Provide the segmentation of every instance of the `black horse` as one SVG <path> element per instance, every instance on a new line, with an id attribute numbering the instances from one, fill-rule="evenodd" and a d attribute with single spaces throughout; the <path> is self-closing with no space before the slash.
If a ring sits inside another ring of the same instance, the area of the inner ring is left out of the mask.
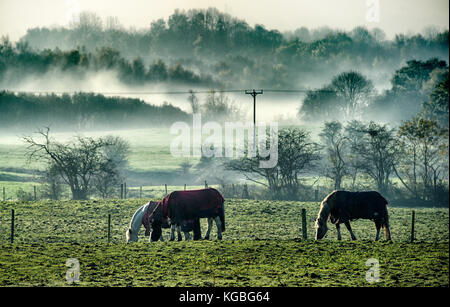
<path id="1" fill-rule="evenodd" d="M 363 192 L 333 191 L 322 201 L 321 205 L 315 225 L 316 229 L 316 240 L 323 238 L 328 230 L 327 225 L 327 220 L 336 225 L 338 240 L 341 240 L 340 224 L 344 223 L 350 233 L 353 240 L 357 240 L 350 226 L 350 221 L 357 219 L 369 219 L 374 221 L 376 228 L 376 236 L 375 240 L 379 240 L 379 233 L 382 226 L 384 229 L 386 240 L 391 240 L 387 207 L 388 203 L 384 197 L 379 193 L 375 191 Z"/>

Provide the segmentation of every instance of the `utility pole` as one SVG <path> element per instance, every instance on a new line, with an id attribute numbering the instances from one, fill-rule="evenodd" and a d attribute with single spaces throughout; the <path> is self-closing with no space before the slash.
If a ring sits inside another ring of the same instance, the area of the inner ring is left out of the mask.
<path id="1" fill-rule="evenodd" d="M 254 151 L 256 156 L 256 96 L 260 94 L 263 94 L 263 90 L 256 91 L 255 89 L 252 90 L 245 90 L 245 94 L 250 94 L 253 98 L 254 103 L 253 114 L 254 133 L 253 141 L 254 145 Z"/>

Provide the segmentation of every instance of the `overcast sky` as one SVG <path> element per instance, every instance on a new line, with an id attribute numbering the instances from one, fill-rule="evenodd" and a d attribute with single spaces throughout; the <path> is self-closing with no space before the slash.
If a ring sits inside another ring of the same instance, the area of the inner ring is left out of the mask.
<path id="1" fill-rule="evenodd" d="M 127 27 L 144 28 L 149 26 L 151 21 L 160 18 L 167 18 L 177 8 L 183 9 L 216 7 L 221 10 L 246 21 L 252 26 L 256 23 L 265 25 L 268 29 L 277 29 L 281 31 L 292 30 L 304 26 L 311 28 L 327 26 L 344 30 L 348 30 L 360 25 L 364 25 L 370 28 L 377 27 L 382 28 L 391 39 L 395 33 L 421 32 L 425 27 L 432 25 L 442 28 L 449 29 L 449 0 L 125 0 L 0 0 L 0 36 L 7 35 L 14 41 L 25 34 L 27 29 L 34 27 L 67 25 L 71 17 L 79 11 L 91 11 L 96 13 L 104 19 L 109 16 L 117 16 L 123 25 Z"/>

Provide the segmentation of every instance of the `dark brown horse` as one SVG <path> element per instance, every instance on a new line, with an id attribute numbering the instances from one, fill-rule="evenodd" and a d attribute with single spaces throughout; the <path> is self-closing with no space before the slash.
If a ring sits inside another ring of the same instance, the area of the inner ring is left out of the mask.
<path id="1" fill-rule="evenodd" d="M 357 219 L 369 219 L 374 221 L 376 228 L 376 235 L 375 240 L 378 240 L 381 227 L 385 228 L 384 229 L 386 240 L 391 240 L 387 207 L 388 201 L 376 191 L 364 192 L 334 191 L 325 197 L 321 204 L 317 219 L 315 223 L 316 231 L 316 240 L 323 238 L 328 230 L 327 225 L 327 220 L 336 225 L 338 240 L 341 240 L 340 224 L 344 223 L 350 233 L 353 240 L 357 240 L 350 226 L 350 221 Z"/>
<path id="2" fill-rule="evenodd" d="M 224 204 L 224 199 L 220 192 L 212 188 L 207 189 L 186 191 L 175 191 L 166 196 L 162 201 L 158 202 L 154 209 L 150 224 L 151 228 L 158 233 L 165 222 L 171 225 L 171 240 L 175 239 L 174 231 L 176 227 L 178 229 L 179 239 L 180 241 L 180 230 L 187 232 L 194 229 L 194 240 L 200 239 L 200 229 L 199 218 L 208 218 L 208 229 L 204 239 L 209 239 L 213 220 L 217 223 L 218 239 L 222 239 L 222 233 L 225 229 Z"/>
<path id="3" fill-rule="evenodd" d="M 162 241 L 164 240 L 162 234 L 162 228 L 172 228 L 172 230 L 176 227 L 178 230 L 178 241 L 182 240 L 180 229 L 185 233 L 186 240 L 190 238 L 189 232 L 194 231 L 194 240 L 201 239 L 201 231 L 199 219 L 181 221 L 181 224 L 171 224 L 168 218 L 163 217 L 162 210 L 157 210 L 160 205 L 160 202 L 155 202 L 151 201 L 143 205 L 137 209 L 132 218 L 129 226 L 126 232 L 126 242 L 137 242 L 139 231 L 142 225 L 145 227 L 145 236 L 150 236 L 150 242 L 161 240 Z M 174 237 L 174 233 L 172 231 L 172 237 Z"/>
<path id="4" fill-rule="evenodd" d="M 183 220 L 179 221 L 171 220 L 161 215 L 163 214 L 162 210 L 158 210 L 158 208 L 161 204 L 160 202 L 156 202 L 150 201 L 147 209 L 142 219 L 142 223 L 146 229 L 145 236 L 151 236 L 150 241 L 157 241 L 162 238 L 162 228 L 172 228 L 171 240 L 174 240 L 174 228 L 177 228 L 178 232 L 178 241 L 182 241 L 181 231 L 185 233 L 186 240 L 190 239 L 189 232 L 194 231 L 194 240 L 198 240 L 201 239 L 201 231 L 199 218 L 188 220 Z"/>

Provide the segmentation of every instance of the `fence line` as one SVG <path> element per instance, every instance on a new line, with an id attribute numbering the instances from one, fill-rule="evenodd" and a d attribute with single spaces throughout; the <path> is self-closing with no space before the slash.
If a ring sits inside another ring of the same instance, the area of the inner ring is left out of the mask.
<path id="1" fill-rule="evenodd" d="M 176 190 L 182 190 L 197 189 L 201 189 L 203 185 L 195 184 L 170 185 L 168 184 L 143 186 L 143 185 L 128 187 L 126 182 L 122 182 L 108 198 L 117 198 L 121 199 L 136 198 L 154 198 L 163 197 Z M 229 184 L 215 184 L 211 185 L 204 179 L 204 188 L 214 187 L 220 189 L 224 196 L 228 198 L 257 199 L 264 200 L 263 193 L 256 185 L 249 185 L 246 183 L 237 184 L 233 183 Z M 2 201 L 29 201 L 48 200 L 52 198 L 48 196 L 48 191 L 47 191 L 35 185 L 31 188 L 29 184 L 24 185 L 23 189 L 18 183 L 19 187 L 12 188 L 2 187 Z M 310 190 L 310 196 L 306 195 L 297 201 L 319 201 L 327 194 L 322 193 L 330 190 L 326 188 L 322 188 L 320 194 L 318 186 L 314 190 Z M 57 200 L 72 200 L 70 190 L 66 187 Z M 98 195 L 90 198 L 93 199 L 102 199 Z"/>
<path id="2" fill-rule="evenodd" d="M 231 239 L 270 239 L 279 238 L 281 233 L 283 238 L 287 236 L 292 239 L 299 238 L 303 240 L 308 240 L 308 228 L 307 219 L 307 210 L 301 207 L 301 214 L 298 214 L 297 218 L 284 221 L 269 222 L 258 219 L 239 219 L 234 221 L 227 230 L 230 235 Z M 36 225 L 36 221 L 26 220 L 26 214 L 22 213 L 23 217 L 18 219 L 19 231 L 17 233 L 16 224 L 16 217 L 17 213 L 15 209 L 11 209 L 10 226 L 10 233 L 9 240 L 12 245 L 16 236 L 23 238 L 23 233 L 21 236 L 21 229 L 25 232 L 36 232 L 36 229 L 30 230 L 26 225 L 30 222 Z M 415 210 L 411 210 L 411 225 L 404 225 L 405 229 L 410 228 L 410 238 L 403 236 L 403 241 L 407 241 L 413 243 L 416 238 L 415 219 Z M 112 214 L 108 212 L 107 219 L 106 239 L 108 243 L 112 243 Z M 45 220 L 39 220 L 43 222 L 42 227 L 49 227 Z M 91 233 L 94 229 L 85 229 L 85 233 Z M 43 233 L 48 233 L 50 237 L 52 232 L 47 230 Z M 71 233 L 71 230 L 66 230 L 65 235 Z M 281 229 L 288 230 L 284 234 Z M 34 240 L 42 240 L 42 237 L 40 237 Z M 102 239 L 101 233 L 100 237 L 95 240 Z M 88 242 L 93 241 L 89 237 Z M 103 234 L 103 240 L 106 238 Z"/>

